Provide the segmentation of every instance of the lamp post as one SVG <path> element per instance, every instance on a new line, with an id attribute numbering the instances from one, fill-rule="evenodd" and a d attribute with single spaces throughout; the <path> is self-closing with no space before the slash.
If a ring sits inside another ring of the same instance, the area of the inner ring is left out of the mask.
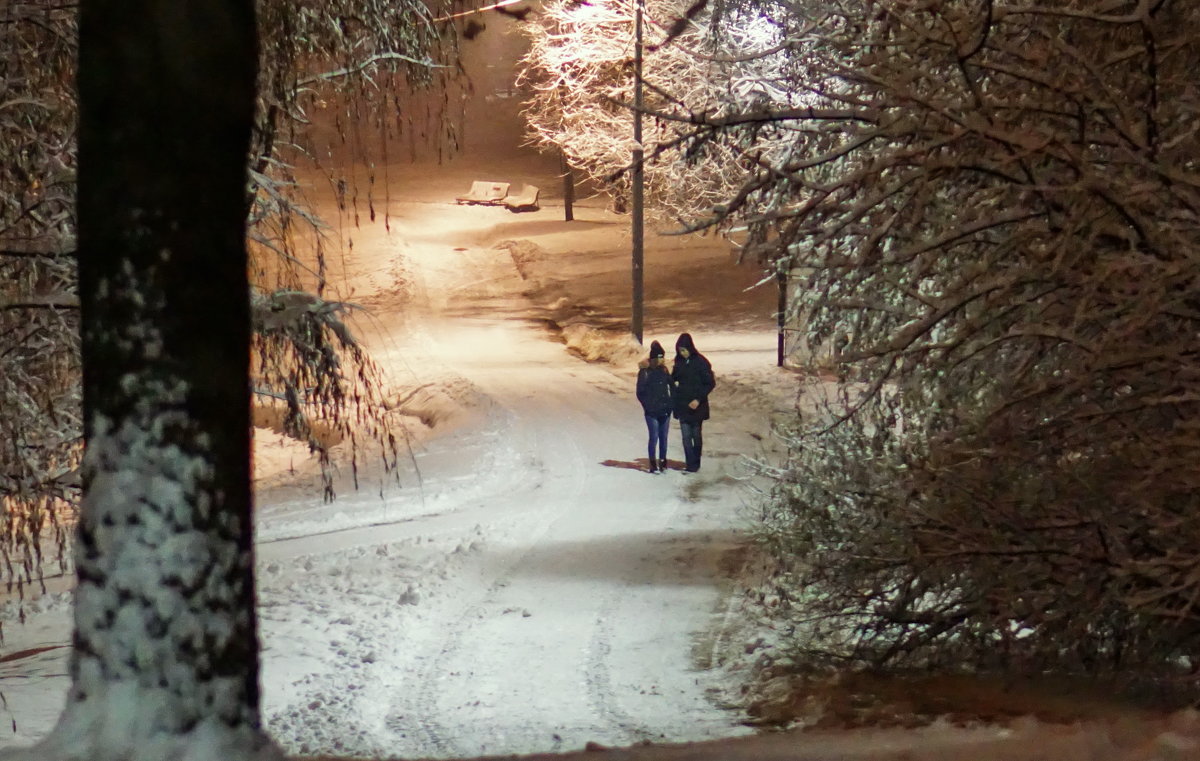
<path id="1" fill-rule="evenodd" d="M 563 185 L 564 209 L 564 220 L 569 222 L 574 220 L 573 211 L 573 206 L 575 198 L 574 191 L 574 182 L 573 171 L 566 155 L 564 151 L 560 150 L 559 154 L 560 168 L 562 173 Z"/>
<path id="2" fill-rule="evenodd" d="M 635 0 L 635 36 L 634 129 L 632 192 L 632 333 L 640 345 L 643 341 L 643 310 L 644 288 L 643 277 L 644 261 L 643 238 L 643 196 L 644 184 L 643 167 L 644 153 L 642 145 L 642 112 L 643 104 L 642 87 L 643 13 L 642 0 Z"/>

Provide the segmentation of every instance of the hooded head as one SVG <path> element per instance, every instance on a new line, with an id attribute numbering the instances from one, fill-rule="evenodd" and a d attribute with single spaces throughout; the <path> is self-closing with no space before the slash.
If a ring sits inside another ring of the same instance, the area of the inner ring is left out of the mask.
<path id="1" fill-rule="evenodd" d="M 698 354 L 695 347 L 692 337 L 689 333 L 682 333 L 678 338 L 675 345 L 676 355 L 680 354 L 680 349 L 685 348 L 688 350 L 689 354 L 694 356 Z"/>
<path id="2" fill-rule="evenodd" d="M 650 359 L 661 359 L 665 358 L 665 351 L 662 345 L 657 341 L 652 341 L 649 355 Z"/>

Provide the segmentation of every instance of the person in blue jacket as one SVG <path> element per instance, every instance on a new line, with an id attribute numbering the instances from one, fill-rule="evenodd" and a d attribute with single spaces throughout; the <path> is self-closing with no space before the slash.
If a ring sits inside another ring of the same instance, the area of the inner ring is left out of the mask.
<path id="1" fill-rule="evenodd" d="M 665 364 L 665 350 L 658 341 L 652 341 L 648 358 L 639 363 L 636 390 L 637 398 L 643 409 L 649 436 L 648 441 L 649 473 L 655 473 L 667 470 L 667 444 L 670 419 L 673 409 L 672 382 L 671 375 Z M 656 461 L 656 448 L 659 457 Z"/>
<path id="2" fill-rule="evenodd" d="M 715 387 L 715 380 L 710 361 L 697 351 L 690 333 L 681 333 L 676 342 L 676 353 L 671 375 L 674 387 L 674 413 L 680 424 L 685 460 L 685 471 L 694 473 L 700 469 L 702 450 L 702 423 L 710 417 L 708 397 Z"/>

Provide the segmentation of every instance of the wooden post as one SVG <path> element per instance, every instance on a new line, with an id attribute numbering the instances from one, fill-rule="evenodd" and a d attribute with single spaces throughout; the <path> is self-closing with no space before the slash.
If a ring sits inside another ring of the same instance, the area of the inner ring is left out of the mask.
<path id="1" fill-rule="evenodd" d="M 777 366 L 783 367 L 785 359 L 785 342 L 787 299 L 788 273 L 785 268 L 779 267 L 776 274 L 776 280 L 778 289 L 777 316 L 778 335 L 777 340 Z"/>
<path id="2" fill-rule="evenodd" d="M 560 150 L 560 168 L 563 180 L 564 216 L 565 221 L 573 221 L 573 204 L 575 199 L 573 171 L 565 154 Z"/>

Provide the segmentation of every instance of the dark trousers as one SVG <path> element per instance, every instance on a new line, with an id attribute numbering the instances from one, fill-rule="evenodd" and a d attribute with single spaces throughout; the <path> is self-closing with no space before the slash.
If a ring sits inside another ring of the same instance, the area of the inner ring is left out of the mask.
<path id="1" fill-rule="evenodd" d="M 658 459 L 665 461 L 667 457 L 667 446 L 670 418 L 670 413 L 659 416 L 645 415 L 649 435 L 648 442 L 648 457 L 652 465 L 655 459 L 656 443 L 659 454 Z"/>
<path id="2" fill-rule="evenodd" d="M 702 452 L 702 421 L 688 422 L 680 420 L 680 426 L 686 469 L 693 472 L 699 470 Z"/>

